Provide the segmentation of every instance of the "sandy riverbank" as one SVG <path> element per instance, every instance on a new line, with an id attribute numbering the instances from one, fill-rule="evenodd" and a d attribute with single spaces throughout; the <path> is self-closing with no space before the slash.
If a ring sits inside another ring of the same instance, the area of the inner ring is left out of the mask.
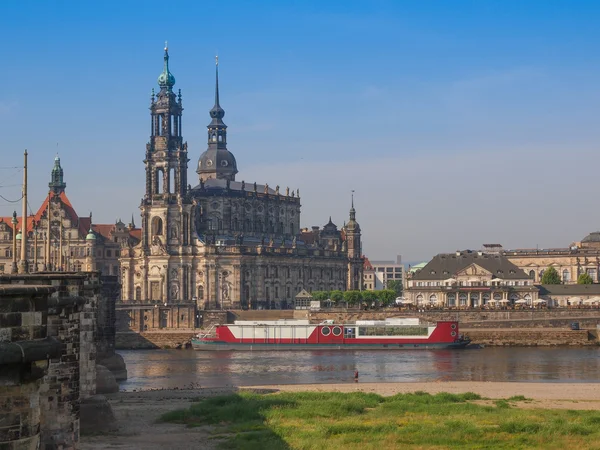
<path id="1" fill-rule="evenodd" d="M 82 437 L 80 449 L 85 450 L 94 450 L 110 448 L 117 448 L 121 450 L 134 450 L 142 448 L 146 450 L 163 449 L 195 450 L 199 448 L 208 449 L 214 448 L 216 444 L 210 437 L 210 427 L 186 428 L 182 425 L 155 423 L 162 413 L 177 409 L 187 408 L 194 399 L 246 390 L 257 390 L 263 392 L 299 392 L 303 391 L 342 392 L 371 392 L 386 396 L 402 393 L 421 391 L 432 393 L 447 392 L 454 393 L 475 392 L 484 397 L 495 399 L 521 395 L 534 400 L 530 402 L 518 402 L 515 406 L 527 408 L 600 410 L 600 383 L 521 383 L 499 382 L 440 382 L 418 383 L 358 383 L 347 384 L 271 385 L 236 388 L 178 390 L 164 390 L 133 392 L 121 392 L 107 396 L 110 402 L 118 422 L 118 430 L 101 435 Z"/>

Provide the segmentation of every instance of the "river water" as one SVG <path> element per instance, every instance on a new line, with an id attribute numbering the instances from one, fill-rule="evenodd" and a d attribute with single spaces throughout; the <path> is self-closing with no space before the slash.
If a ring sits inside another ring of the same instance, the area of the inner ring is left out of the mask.
<path id="1" fill-rule="evenodd" d="M 335 351 L 313 350 L 306 351 L 214 352 L 198 352 L 191 350 L 139 350 L 119 351 L 127 364 L 128 380 L 120 384 L 121 390 L 135 390 L 199 387 L 248 386 L 266 384 L 344 383 L 353 381 L 354 372 L 359 371 L 360 382 L 482 381 L 557 382 L 600 382 L 600 348 L 498 348 L 490 347 L 481 349 L 447 350 L 379 351 Z"/>

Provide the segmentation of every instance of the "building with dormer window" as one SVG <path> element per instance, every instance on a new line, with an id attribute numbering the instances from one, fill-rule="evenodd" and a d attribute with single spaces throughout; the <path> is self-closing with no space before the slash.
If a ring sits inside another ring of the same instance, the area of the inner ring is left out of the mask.
<path id="1" fill-rule="evenodd" d="M 538 303 L 538 289 L 526 273 L 499 253 L 486 253 L 467 250 L 449 254 L 440 254 L 436 256 L 420 270 L 413 273 L 408 280 L 404 295 L 408 303 L 423 307 L 471 308 L 512 306 L 518 304 L 531 306 Z"/>

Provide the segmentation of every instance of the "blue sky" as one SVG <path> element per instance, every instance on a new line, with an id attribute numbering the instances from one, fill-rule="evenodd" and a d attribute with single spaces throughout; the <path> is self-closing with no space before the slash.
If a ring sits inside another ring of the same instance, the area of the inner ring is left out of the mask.
<path id="1" fill-rule="evenodd" d="M 509 248 L 565 246 L 600 228 L 600 210 L 595 204 L 597 169 L 600 162 L 600 58 L 600 2 L 594 1 L 395 1 L 117 2 L 33 1 L 3 2 L 0 6 L 1 51 L 0 135 L 1 167 L 20 166 L 24 147 L 30 151 L 30 204 L 36 210 L 46 193 L 53 158 L 58 149 L 64 169 L 68 195 L 81 216 L 93 210 L 95 222 L 111 223 L 117 218 L 139 217 L 138 206 L 144 190 L 143 158 L 149 130 L 149 95 L 161 70 L 163 41 L 169 40 L 171 69 L 182 91 L 184 106 L 183 134 L 189 145 L 191 182 L 197 180 L 194 163 L 206 147 L 206 127 L 213 98 L 214 54 L 219 53 L 221 102 L 226 112 L 229 148 L 237 156 L 240 180 L 299 188 L 303 201 L 303 227 L 326 223 L 330 215 L 339 226 L 347 218 L 351 189 L 356 190 L 357 217 L 364 232 L 364 252 L 373 259 L 394 259 L 397 253 L 410 261 L 427 259 L 438 252 L 480 247 L 484 243 L 500 243 Z M 10 169 L 0 169 L 0 196 L 18 199 L 20 174 Z M 9 215 L 15 207 L 0 198 L 0 216 Z"/>

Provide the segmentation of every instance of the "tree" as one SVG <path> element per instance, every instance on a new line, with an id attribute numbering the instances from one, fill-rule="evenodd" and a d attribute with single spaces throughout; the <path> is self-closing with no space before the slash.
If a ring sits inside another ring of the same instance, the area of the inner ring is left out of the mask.
<path id="1" fill-rule="evenodd" d="M 561 284 L 561 279 L 559 274 L 554 267 L 550 266 L 544 271 L 541 281 L 541 284 L 551 284 L 549 285 Z"/>
<path id="2" fill-rule="evenodd" d="M 390 289 L 386 289 L 378 292 L 380 301 L 383 306 L 388 306 L 394 303 L 395 299 L 397 296 L 396 291 Z"/>
<path id="3" fill-rule="evenodd" d="M 329 297 L 329 292 L 327 291 L 313 291 L 311 294 L 314 300 L 318 300 L 323 301 L 327 300 Z"/>
<path id="4" fill-rule="evenodd" d="M 351 290 L 343 292 L 343 297 L 345 301 L 348 305 L 353 305 L 360 304 L 363 298 L 361 291 L 354 290 Z"/>
<path id="5" fill-rule="evenodd" d="M 341 301 L 342 301 L 344 297 L 342 291 L 338 290 L 334 290 L 330 292 L 330 297 L 329 297 L 333 302 L 337 304 Z"/>
<path id="6" fill-rule="evenodd" d="M 589 274 L 585 273 L 581 273 L 578 277 L 577 282 L 577 284 L 593 284 L 593 280 L 591 276 Z"/>
<path id="7" fill-rule="evenodd" d="M 396 293 L 396 297 L 398 297 L 402 296 L 403 290 L 402 280 L 391 280 L 387 282 L 387 289 L 394 290 Z"/>

